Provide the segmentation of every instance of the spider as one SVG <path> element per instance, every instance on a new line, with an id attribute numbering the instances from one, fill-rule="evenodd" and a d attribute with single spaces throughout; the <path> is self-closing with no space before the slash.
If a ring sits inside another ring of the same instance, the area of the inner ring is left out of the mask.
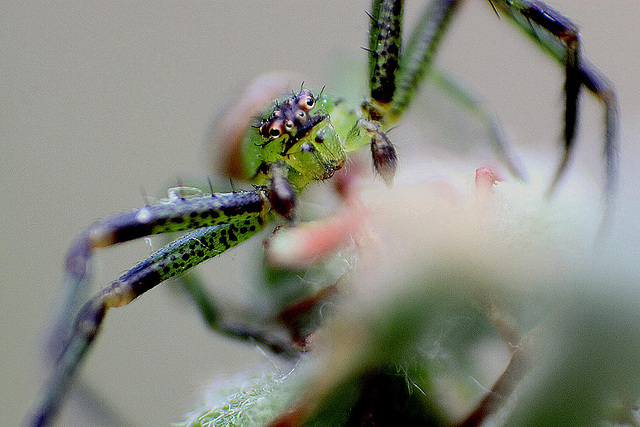
<path id="1" fill-rule="evenodd" d="M 51 353 L 56 361 L 41 398 L 30 414 L 28 425 L 43 426 L 52 422 L 61 406 L 69 386 L 97 335 L 109 309 L 125 305 L 159 284 L 253 237 L 274 221 L 295 225 L 297 198 L 310 182 L 329 180 L 345 163 L 350 153 L 366 148 L 370 149 L 375 171 L 388 185 L 392 185 L 398 156 L 387 132 L 403 117 L 425 78 L 434 72 L 432 62 L 441 40 L 462 0 L 434 0 L 427 6 L 407 44 L 402 43 L 403 1 L 373 0 L 368 47 L 370 96 L 358 106 L 347 105 L 341 98 L 303 88 L 276 100 L 252 127 L 247 129 L 236 160 L 242 177 L 254 185 L 254 190 L 184 197 L 180 195 L 96 222 L 78 236 L 68 251 L 65 268 L 66 308 L 56 321 L 51 340 Z M 573 148 L 581 89 L 586 88 L 604 105 L 604 152 L 607 181 L 604 192 L 610 197 L 613 193 L 616 175 L 617 103 L 612 83 L 581 55 L 579 30 L 568 18 L 538 0 L 489 0 L 489 6 L 527 35 L 535 44 L 563 67 L 565 72 L 563 155 L 548 188 L 553 192 L 566 170 Z M 88 282 L 91 257 L 97 249 L 155 234 L 171 232 L 187 232 L 128 271 L 82 305 L 79 298 Z M 294 357 L 300 351 L 299 340 L 278 338 L 259 328 L 224 323 L 219 319 L 196 283 L 190 287 L 203 315 L 214 329 L 231 336 L 258 341 L 276 353 Z M 496 139 L 498 151 L 517 178 L 522 176 L 509 159 L 504 144 Z M 462 93 L 462 103 L 472 104 L 471 98 Z M 288 314 L 304 311 L 302 303 Z"/>

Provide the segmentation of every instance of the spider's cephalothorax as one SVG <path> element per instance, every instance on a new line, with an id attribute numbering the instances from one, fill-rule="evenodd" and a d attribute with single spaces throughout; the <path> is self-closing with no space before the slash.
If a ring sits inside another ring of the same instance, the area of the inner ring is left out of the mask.
<path id="1" fill-rule="evenodd" d="M 331 105 L 326 97 L 314 97 L 309 90 L 303 90 L 281 101 L 277 101 L 268 117 L 263 118 L 257 132 L 251 131 L 246 135 L 243 153 L 246 175 L 255 180 L 261 172 L 278 163 L 286 164 L 289 169 L 288 177 L 296 189 L 300 190 L 313 180 L 326 180 L 345 164 L 346 155 L 343 143 L 343 136 L 339 136 L 331 121 Z"/>
<path id="2" fill-rule="evenodd" d="M 434 0 L 427 7 L 408 43 L 402 48 L 402 0 L 374 0 L 370 16 L 369 55 L 369 98 L 358 106 L 350 107 L 336 98 L 302 89 L 277 101 L 264 113 L 257 126 L 246 129 L 235 164 L 241 164 L 242 177 L 255 185 L 255 190 L 174 198 L 96 222 L 76 239 L 67 254 L 62 307 L 52 323 L 48 359 L 52 361 L 52 374 L 39 403 L 34 409 L 27 425 L 42 426 L 48 424 L 58 411 L 77 370 L 94 340 L 109 309 L 124 305 L 159 284 L 253 237 L 278 216 L 293 224 L 297 196 L 309 183 L 328 179 L 345 164 L 347 154 L 369 146 L 375 170 L 390 185 L 396 169 L 396 152 L 386 133 L 408 108 L 424 78 L 430 76 L 467 111 L 483 122 L 490 134 L 498 153 L 516 177 L 522 176 L 509 158 L 495 123 L 473 96 L 459 86 L 454 79 L 432 67 L 433 58 L 462 0 Z M 568 19 L 538 0 L 491 0 L 494 9 L 530 37 L 533 42 L 565 69 L 564 154 L 550 188 L 555 187 L 566 168 L 575 136 L 579 91 L 584 86 L 604 105 L 607 190 L 611 195 L 616 172 L 617 109 L 615 93 L 610 82 L 588 62 L 581 60 L 578 30 Z M 150 235 L 178 231 L 187 233 L 138 264 L 86 302 L 81 300 L 89 280 L 91 258 L 95 249 Z M 275 353 L 296 357 L 300 352 L 294 340 L 268 332 L 263 325 L 237 324 L 224 318 L 199 282 L 191 281 L 187 288 L 211 328 L 227 335 L 261 344 Z"/>
<path id="3" fill-rule="evenodd" d="M 276 102 L 272 109 L 261 120 L 260 125 L 247 133 L 242 151 L 245 176 L 258 185 L 265 185 L 269 190 L 269 199 L 275 212 L 288 219 L 293 219 L 296 195 L 311 181 L 326 180 L 344 165 L 346 158 L 344 143 L 345 136 L 339 134 L 330 120 L 336 104 L 324 96 L 315 97 L 310 90 L 302 90 Z"/>

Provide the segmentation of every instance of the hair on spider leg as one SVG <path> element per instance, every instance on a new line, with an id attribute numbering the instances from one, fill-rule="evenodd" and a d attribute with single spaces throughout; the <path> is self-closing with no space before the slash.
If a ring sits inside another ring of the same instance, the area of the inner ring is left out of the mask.
<path id="1" fill-rule="evenodd" d="M 386 130 L 386 134 L 389 134 L 394 130 L 400 127 L 400 124 L 393 126 Z"/>
<path id="2" fill-rule="evenodd" d="M 365 10 L 365 14 L 375 23 L 379 22 L 374 18 L 370 12 L 366 11 Z"/>
<path id="3" fill-rule="evenodd" d="M 533 24 L 533 23 L 529 17 L 526 17 L 527 21 L 531 30 L 531 32 L 536 39 L 539 43 L 542 43 L 542 41 L 536 29 Z"/>
<path id="4" fill-rule="evenodd" d="M 270 138 L 265 141 L 267 142 L 262 143 L 254 142 L 254 144 L 253 145 L 257 147 L 265 147 L 271 142 L 276 139 L 274 137 L 270 137 Z"/>
<path id="5" fill-rule="evenodd" d="M 502 19 L 501 18 L 492 0 L 488 0 L 488 1 L 492 8 L 498 19 Z"/>
<path id="6" fill-rule="evenodd" d="M 210 192 L 212 197 L 215 197 L 213 188 L 212 181 L 210 175 L 207 175 L 207 179 L 209 186 Z"/>
<path id="7" fill-rule="evenodd" d="M 139 188 L 141 194 L 146 207 L 149 207 L 150 205 L 149 198 L 143 186 L 141 184 Z"/>

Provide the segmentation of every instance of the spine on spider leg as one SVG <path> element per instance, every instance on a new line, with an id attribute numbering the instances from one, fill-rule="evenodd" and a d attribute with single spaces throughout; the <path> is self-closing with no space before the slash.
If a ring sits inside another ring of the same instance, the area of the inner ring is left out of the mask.
<path id="1" fill-rule="evenodd" d="M 262 222 L 269 207 L 265 196 L 260 190 L 235 193 L 226 193 L 175 200 L 164 200 L 159 203 L 114 216 L 97 222 L 92 225 L 75 240 L 68 253 L 66 261 L 62 295 L 54 312 L 54 318 L 47 335 L 46 350 L 47 360 L 57 361 L 63 349 L 63 344 L 73 329 L 73 320 L 81 304 L 86 299 L 86 289 L 90 279 L 91 257 L 96 249 L 154 234 L 184 230 L 239 222 L 259 218 Z"/>

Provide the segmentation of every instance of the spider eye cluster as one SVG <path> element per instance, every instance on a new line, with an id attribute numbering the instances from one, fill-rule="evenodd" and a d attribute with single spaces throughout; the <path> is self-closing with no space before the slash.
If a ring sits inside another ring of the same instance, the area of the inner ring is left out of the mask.
<path id="1" fill-rule="evenodd" d="M 262 137 L 269 139 L 275 139 L 285 135 L 296 137 L 298 129 L 305 126 L 303 125 L 309 121 L 309 114 L 314 108 L 316 104 L 316 99 L 308 89 L 294 94 L 281 103 L 276 101 L 272 112 L 269 117 L 263 119 L 259 127 L 259 132 Z"/>

